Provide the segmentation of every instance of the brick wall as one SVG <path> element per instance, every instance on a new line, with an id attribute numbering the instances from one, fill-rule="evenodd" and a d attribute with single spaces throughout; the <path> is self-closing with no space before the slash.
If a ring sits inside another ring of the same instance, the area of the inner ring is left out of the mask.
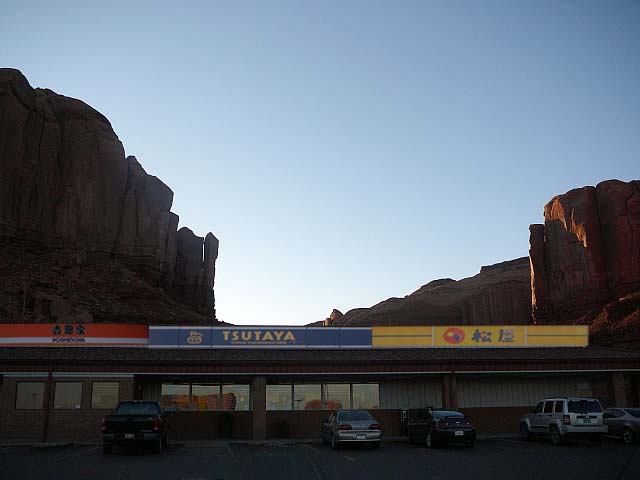
<path id="1" fill-rule="evenodd" d="M 18 380 L 33 382 L 46 382 L 47 377 L 32 377 L 21 379 L 3 376 L 0 392 L 0 438 L 4 439 L 27 440 L 31 441 L 33 440 L 40 441 L 43 433 L 44 417 L 44 410 L 15 410 L 16 393 Z"/>
<path id="2" fill-rule="evenodd" d="M 91 409 L 91 403 L 92 385 L 94 381 L 103 382 L 119 382 L 119 401 L 126 400 L 133 398 L 133 378 L 115 378 L 95 377 L 84 378 L 54 377 L 49 402 L 50 409 L 49 418 L 48 441 L 97 441 L 101 438 L 100 423 L 103 416 L 110 413 L 110 409 Z M 40 441 L 44 430 L 45 410 L 16 410 L 15 406 L 17 383 L 23 381 L 30 382 L 47 381 L 46 377 L 39 378 L 29 377 L 3 377 L 0 402 L 0 438 L 18 440 Z M 56 410 L 52 408 L 54 398 L 56 382 L 75 382 L 82 383 L 81 409 L 67 410 Z"/>
<path id="3" fill-rule="evenodd" d="M 223 438 L 224 428 L 224 422 L 231 420 L 231 439 L 251 439 L 253 431 L 253 415 L 251 411 L 234 411 L 230 412 L 212 411 L 195 411 L 193 412 L 177 412 L 169 418 L 170 432 L 170 436 L 172 440 L 206 440 Z"/>
<path id="4" fill-rule="evenodd" d="M 323 421 L 327 419 L 332 412 L 327 410 L 305 410 L 303 411 L 267 411 L 267 438 L 302 438 L 309 439 L 320 438 L 320 434 Z M 401 435 L 400 410 L 370 410 L 371 414 L 380 423 L 384 436 L 397 436 Z"/>

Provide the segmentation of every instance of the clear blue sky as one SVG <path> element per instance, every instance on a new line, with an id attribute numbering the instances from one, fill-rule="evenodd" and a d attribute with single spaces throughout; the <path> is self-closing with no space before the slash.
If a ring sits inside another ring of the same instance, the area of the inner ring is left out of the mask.
<path id="1" fill-rule="evenodd" d="M 84 100 L 109 118 L 125 149 L 172 188 L 179 221 L 201 235 L 211 230 L 221 241 L 215 290 L 219 318 L 238 324 L 302 324 L 324 319 L 335 306 L 343 311 L 409 293 L 434 278 L 474 276 L 481 266 L 528 255 L 528 224 L 542 221 L 542 207 L 553 195 L 610 178 L 640 178 L 640 1 L 358 1 L 164 2 L 112 1 L 42 2 L 3 0 L 0 16 L 0 65 L 21 69 L 33 85 Z"/>

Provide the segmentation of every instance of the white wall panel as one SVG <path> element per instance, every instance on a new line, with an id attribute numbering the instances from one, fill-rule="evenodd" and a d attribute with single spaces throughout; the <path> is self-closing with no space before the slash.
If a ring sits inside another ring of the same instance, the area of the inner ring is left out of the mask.
<path id="1" fill-rule="evenodd" d="M 441 385 L 440 379 L 416 382 L 387 382 L 379 384 L 380 408 L 385 409 L 398 409 L 423 408 L 428 405 L 438 407 L 442 406 Z"/>
<path id="2" fill-rule="evenodd" d="M 475 377 L 457 375 L 457 394 L 459 407 L 487 407 L 532 406 L 546 397 L 559 396 L 592 396 L 591 383 L 589 379 L 574 376 L 562 377 L 503 377 L 493 378 L 485 376 Z"/>

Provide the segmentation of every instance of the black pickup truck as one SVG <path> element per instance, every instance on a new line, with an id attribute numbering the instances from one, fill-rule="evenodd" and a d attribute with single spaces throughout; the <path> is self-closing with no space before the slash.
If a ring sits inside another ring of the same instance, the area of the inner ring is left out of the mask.
<path id="1" fill-rule="evenodd" d="M 158 402 L 150 401 L 124 401 L 119 403 L 113 413 L 104 417 L 101 425 L 103 445 L 103 452 L 106 454 L 111 453 L 113 445 L 120 445 L 143 444 L 151 446 L 155 452 L 161 452 L 163 447 L 168 447 L 169 438 L 168 414 L 164 413 Z"/>

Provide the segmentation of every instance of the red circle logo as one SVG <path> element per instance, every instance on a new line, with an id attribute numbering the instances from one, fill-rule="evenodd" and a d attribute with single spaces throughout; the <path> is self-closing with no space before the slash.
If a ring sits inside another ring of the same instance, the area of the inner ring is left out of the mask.
<path id="1" fill-rule="evenodd" d="M 443 337 L 446 342 L 452 344 L 459 344 L 465 339 L 465 335 L 463 330 L 455 327 L 451 327 L 444 331 Z"/>

